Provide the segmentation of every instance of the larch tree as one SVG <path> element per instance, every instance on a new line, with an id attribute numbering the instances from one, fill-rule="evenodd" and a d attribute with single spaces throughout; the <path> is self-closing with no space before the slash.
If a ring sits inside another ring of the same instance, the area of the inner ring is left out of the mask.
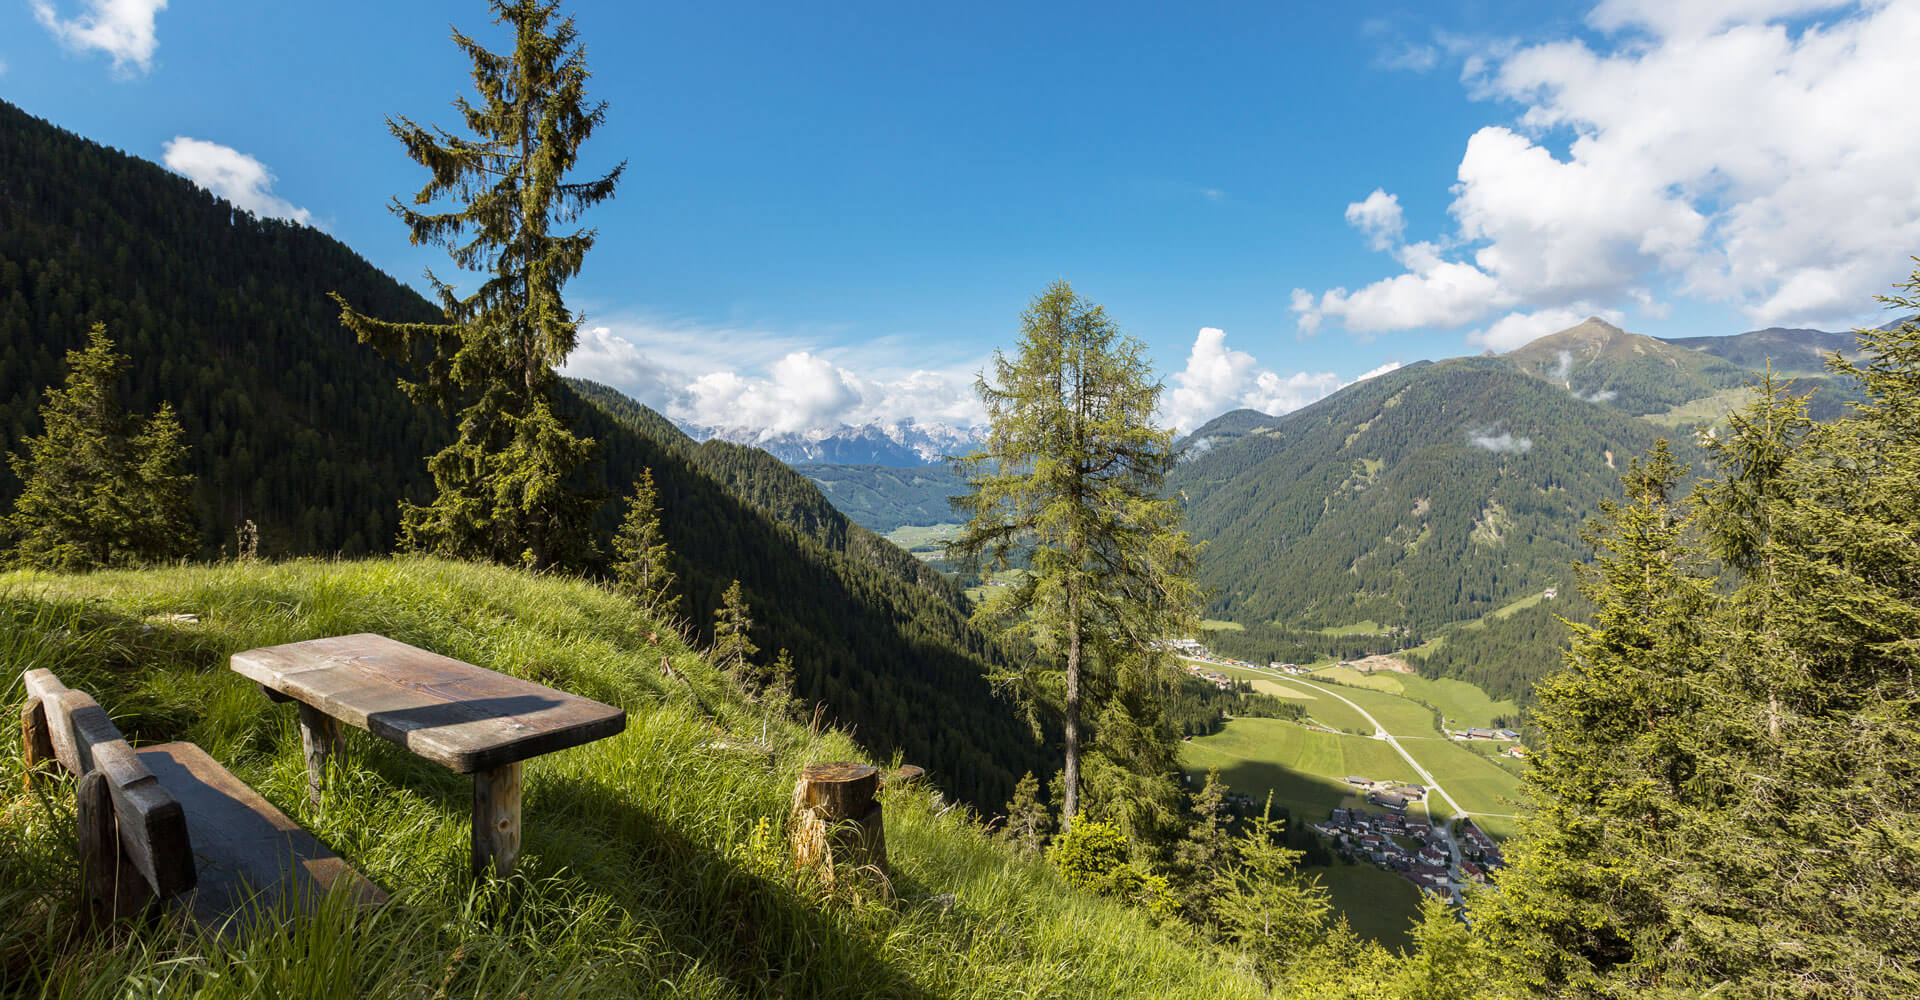
<path id="1" fill-rule="evenodd" d="M 562 300 L 562 287 L 579 272 L 597 234 L 589 228 L 560 231 L 588 208 L 611 197 L 625 163 L 595 178 L 571 180 L 582 146 L 604 119 L 605 104 L 588 101 L 585 54 L 572 18 L 559 18 L 555 0 L 493 0 L 495 19 L 513 30 L 513 50 L 497 54 L 456 29 L 452 39 L 471 61 L 476 98 L 454 101 L 468 134 L 389 118 L 389 130 L 432 176 L 407 204 L 395 198 L 391 209 L 407 224 L 413 243 L 443 246 L 457 267 L 482 276 L 465 294 L 429 271 L 445 323 L 393 323 L 361 314 L 336 294 L 345 325 L 390 358 L 417 366 L 418 380 L 401 382 L 411 398 L 457 414 L 459 438 L 428 461 L 438 491 L 431 505 L 402 504 L 402 540 L 407 546 L 465 558 L 481 558 L 542 568 L 574 562 L 592 552 L 589 520 L 597 500 L 569 483 L 591 453 L 593 441 L 576 436 L 556 409 L 556 370 L 575 346 L 579 321 Z"/>
<path id="2" fill-rule="evenodd" d="M 122 411 L 115 388 L 130 359 L 116 351 L 103 323 L 92 326 L 87 348 L 67 352 L 69 372 L 63 389 L 48 388 L 42 410 L 43 434 L 25 441 L 26 451 L 9 456 L 12 469 L 25 483 L 10 515 L 0 521 L 0 532 L 14 541 L 8 561 L 16 565 L 65 571 L 160 562 L 187 557 L 198 547 L 181 428 L 167 403 L 144 422 Z"/>
<path id="3" fill-rule="evenodd" d="M 1062 828 L 1068 831 L 1082 805 L 1083 705 L 1108 706 L 1129 663 L 1155 662 L 1155 641 L 1191 630 L 1197 620 L 1196 549 L 1183 527 L 1184 511 L 1163 485 L 1174 460 L 1171 432 L 1154 425 L 1161 386 L 1152 376 L 1140 341 L 1123 335 L 1102 309 L 1060 281 L 1036 298 L 1022 318 L 1022 336 L 1015 357 L 996 352 L 991 380 L 983 371 L 975 386 L 991 420 L 983 447 L 955 462 L 970 491 L 953 503 L 969 519 L 947 553 L 970 572 L 1008 567 L 1016 555 L 1026 555 L 1029 568 L 1012 586 L 994 588 L 973 619 L 1013 648 L 1030 647 L 1033 655 L 992 677 L 997 685 L 1016 694 L 1038 734 L 1047 719 L 1058 719 L 1064 740 Z"/>

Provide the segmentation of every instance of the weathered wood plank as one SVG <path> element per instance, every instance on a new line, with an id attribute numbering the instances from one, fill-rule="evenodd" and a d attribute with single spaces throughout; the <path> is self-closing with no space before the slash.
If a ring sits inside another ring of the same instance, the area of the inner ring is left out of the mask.
<path id="1" fill-rule="evenodd" d="M 29 697 L 22 707 L 20 720 L 26 780 L 30 788 L 46 774 L 60 765 L 54 751 L 44 703 L 39 697 Z"/>
<path id="2" fill-rule="evenodd" d="M 83 777 L 98 771 L 118 813 L 118 833 L 126 859 L 146 880 L 152 891 L 163 898 L 193 886 L 192 852 L 179 806 L 140 762 L 103 709 L 87 693 L 65 687 L 49 671 L 28 671 L 28 689 L 40 698 L 54 757 L 71 773 Z"/>
<path id="3" fill-rule="evenodd" d="M 521 846 L 522 763 L 514 762 L 473 776 L 474 783 L 471 852 L 471 867 L 476 878 L 489 874 L 499 877 L 508 876 L 517 862 Z"/>
<path id="4" fill-rule="evenodd" d="M 98 770 L 84 776 L 78 786 L 76 796 L 78 855 L 80 863 L 82 910 L 86 925 L 96 929 L 143 911 L 155 898 L 149 882 L 131 863 L 122 846 L 109 779 Z"/>
<path id="5" fill-rule="evenodd" d="M 96 771 L 106 777 L 115 807 L 123 850 L 159 897 L 166 898 L 194 887 L 194 850 L 181 805 L 122 739 L 93 746 L 92 754 Z"/>
<path id="6" fill-rule="evenodd" d="M 310 802 L 317 808 L 320 804 L 330 759 L 338 757 L 344 763 L 345 744 L 343 731 L 339 722 L 318 709 L 303 703 L 296 703 L 305 761 L 307 769 Z"/>
<path id="7" fill-rule="evenodd" d="M 250 904 L 266 908 L 290 898 L 297 910 L 311 911 L 323 895 L 337 884 L 364 906 L 384 902 L 388 895 L 192 743 L 180 742 L 139 749 L 140 761 L 184 808 L 187 827 L 194 844 L 197 866 L 197 888 L 173 904 L 190 908 L 196 920 L 212 927 Z"/>
<path id="8" fill-rule="evenodd" d="M 394 742 L 459 773 L 474 773 L 614 735 L 625 728 L 625 712 L 612 706 L 491 671 L 377 635 L 363 634 L 319 639 L 246 651 L 232 656 L 232 669 L 270 690 L 309 705 L 334 718 Z"/>
<path id="9" fill-rule="evenodd" d="M 56 694 L 65 693 L 68 689 L 49 669 L 39 668 L 22 672 L 21 676 L 29 697 L 45 700 Z"/>

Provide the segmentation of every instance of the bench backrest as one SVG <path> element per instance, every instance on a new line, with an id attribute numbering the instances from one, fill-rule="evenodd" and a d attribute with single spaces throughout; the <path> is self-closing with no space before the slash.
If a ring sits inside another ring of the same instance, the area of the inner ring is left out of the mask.
<path id="1" fill-rule="evenodd" d="M 58 764 L 78 778 L 97 771 L 102 775 L 111 794 L 122 851 L 158 898 L 164 899 L 195 887 L 195 866 L 182 807 L 140 760 L 102 708 L 90 695 L 65 687 L 51 671 L 36 668 L 22 674 L 29 700 L 21 716 L 28 726 L 43 725 Z M 34 734 L 28 733 L 28 746 L 35 745 Z"/>

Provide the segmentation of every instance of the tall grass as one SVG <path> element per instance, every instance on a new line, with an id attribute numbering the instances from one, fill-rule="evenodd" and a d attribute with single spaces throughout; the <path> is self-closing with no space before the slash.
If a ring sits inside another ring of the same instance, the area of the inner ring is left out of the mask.
<path id="1" fill-rule="evenodd" d="M 889 903 L 833 893 L 787 863 L 781 831 L 793 781 L 813 761 L 862 758 L 846 734 L 797 727 L 741 700 L 677 635 L 587 584 L 490 567 L 412 559 L 210 566 L 76 576 L 0 575 L 0 690 L 19 705 L 18 672 L 41 665 L 97 697 L 136 743 L 191 739 L 396 896 L 388 908 L 364 912 L 332 901 L 311 919 L 269 915 L 215 933 L 164 920 L 88 938 L 74 934 L 76 869 L 70 787 L 25 791 L 15 728 L 0 731 L 0 994 L 43 997 L 470 996 L 1238 998 L 1263 995 L 1255 979 L 1133 911 L 1068 890 L 1047 868 L 1004 852 L 926 788 L 887 792 L 887 836 L 898 898 Z M 477 884 L 467 876 L 469 781 L 357 730 L 317 809 L 308 803 L 294 715 L 225 667 L 233 651 L 327 635 L 370 631 L 624 707 L 630 719 L 622 735 L 526 763 L 523 857 L 513 883 Z"/>

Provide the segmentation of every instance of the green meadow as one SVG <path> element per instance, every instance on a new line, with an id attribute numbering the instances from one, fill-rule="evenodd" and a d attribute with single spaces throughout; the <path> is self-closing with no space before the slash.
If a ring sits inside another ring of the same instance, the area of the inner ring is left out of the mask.
<path id="1" fill-rule="evenodd" d="M 334 905 L 309 922 L 260 921 L 211 937 L 166 920 L 86 938 L 77 934 L 73 795 L 66 779 L 39 795 L 24 790 L 18 727 L 0 727 L 0 994 L 52 998 L 455 997 L 910 997 L 917 998 L 1094 997 L 1214 1000 L 1267 996 L 1261 983 L 1214 952 L 1156 926 L 1146 912 L 1070 889 L 1047 864 L 1014 856 L 928 787 L 888 791 L 884 803 L 894 899 L 830 888 L 790 863 L 782 832 L 797 774 L 811 762 L 866 759 L 847 733 L 798 725 L 738 697 L 696 650 L 613 594 L 584 582 L 423 558 L 207 566 L 69 576 L 0 574 L 0 688 L 11 711 L 22 699 L 19 671 L 42 666 L 96 697 L 135 744 L 191 739 L 396 897 L 391 906 L 366 912 Z M 477 883 L 467 875 L 471 781 L 358 730 L 348 731 L 348 766 L 331 778 L 318 809 L 309 803 L 295 714 L 225 667 L 234 651 L 356 631 L 376 633 L 623 707 L 629 722 L 621 735 L 530 760 L 524 769 L 524 852 L 513 883 Z"/>

